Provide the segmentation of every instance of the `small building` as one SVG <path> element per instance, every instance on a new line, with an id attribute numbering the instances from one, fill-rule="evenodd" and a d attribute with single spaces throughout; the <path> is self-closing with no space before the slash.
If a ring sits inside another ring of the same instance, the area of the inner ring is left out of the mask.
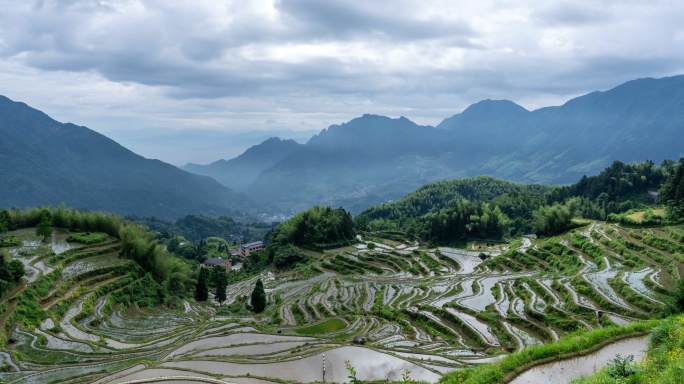
<path id="1" fill-rule="evenodd" d="M 202 267 L 205 268 L 211 268 L 217 265 L 221 265 L 226 269 L 226 273 L 231 271 L 231 264 L 230 259 L 225 259 L 218 257 L 220 258 L 210 258 L 206 260 L 202 263 Z"/>
<path id="2" fill-rule="evenodd" d="M 262 241 L 256 241 L 258 242 L 254 242 L 240 245 L 237 250 L 237 255 L 241 258 L 245 258 L 250 256 L 252 252 L 256 252 L 260 251 L 264 249 L 264 245 Z"/>

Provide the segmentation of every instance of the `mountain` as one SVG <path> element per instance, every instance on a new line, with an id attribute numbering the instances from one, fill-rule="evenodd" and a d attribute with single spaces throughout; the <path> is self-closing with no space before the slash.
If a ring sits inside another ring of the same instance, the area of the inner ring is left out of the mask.
<path id="1" fill-rule="evenodd" d="M 243 188 L 256 179 L 260 173 L 273 166 L 295 151 L 299 149 L 302 145 L 293 140 L 282 140 L 276 137 L 272 137 L 257 145 L 251 147 L 238 157 L 230 160 L 219 160 L 207 165 L 201 165 L 189 163 L 181 168 L 186 171 L 211 177 L 225 185 L 229 185 L 235 188 Z"/>
<path id="2" fill-rule="evenodd" d="M 333 125 L 314 137 L 302 147 L 259 175 L 246 190 L 252 198 L 277 210 L 289 210 L 293 213 L 314 205 L 343 206 L 357 213 L 369 204 L 378 203 L 403 196 L 407 191 L 430 180 L 451 176 L 453 172 L 443 173 L 440 164 L 425 156 L 425 148 L 433 148 L 439 144 L 440 131 L 432 127 L 418 125 L 403 117 L 396 119 L 373 115 L 366 115 L 341 125 Z"/>
<path id="3" fill-rule="evenodd" d="M 436 127 L 418 125 L 403 117 L 396 119 L 373 115 L 365 115 L 343 124 L 329 127 L 270 167 L 265 168 L 251 183 L 238 185 L 222 178 L 225 184 L 245 192 L 262 204 L 280 211 L 296 212 L 312 205 L 343 206 L 357 214 L 372 205 L 398 199 L 426 182 L 486 174 L 516 182 L 566 184 L 574 182 L 584 175 L 596 174 L 616 160 L 629 163 L 651 160 L 658 163 L 666 159 L 679 158 L 684 152 L 684 75 L 665 78 L 634 80 L 604 92 L 594 92 L 573 99 L 562 105 L 529 111 L 509 100 L 483 100 L 444 120 Z"/>
<path id="4" fill-rule="evenodd" d="M 191 213 L 204 213 L 210 215 L 236 215 L 238 211 L 251 209 L 255 206 L 249 199 L 209 178 L 192 174 L 157 160 L 149 160 L 137 155 L 108 138 L 85 127 L 57 122 L 45 114 L 22 103 L 0 96 L 0 207 L 21 207 L 64 204 L 74 207 L 172 219 Z"/>

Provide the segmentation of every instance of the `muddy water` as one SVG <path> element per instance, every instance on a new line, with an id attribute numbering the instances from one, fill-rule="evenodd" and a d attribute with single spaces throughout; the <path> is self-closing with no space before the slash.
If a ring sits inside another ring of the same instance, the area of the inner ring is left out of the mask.
<path id="1" fill-rule="evenodd" d="M 634 338 L 626 339 L 616 342 L 588 355 L 550 363 L 531 368 L 520 375 L 509 383 L 514 384 L 558 383 L 569 383 L 573 380 L 583 376 L 589 375 L 599 370 L 618 354 L 622 356 L 634 355 L 637 361 L 644 359 L 647 342 L 647 336 Z"/>

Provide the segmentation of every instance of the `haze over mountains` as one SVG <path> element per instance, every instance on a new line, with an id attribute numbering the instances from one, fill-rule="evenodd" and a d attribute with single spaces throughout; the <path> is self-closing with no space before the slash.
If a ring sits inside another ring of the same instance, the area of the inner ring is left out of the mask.
<path id="1" fill-rule="evenodd" d="M 373 204 L 397 199 L 428 181 L 487 174 L 518 182 L 561 184 L 574 182 L 586 174 L 595 174 L 615 160 L 626 162 L 652 160 L 657 163 L 667 158 L 678 159 L 684 152 L 684 75 L 666 78 L 634 80 L 604 92 L 594 92 L 571 100 L 561 106 L 528 111 L 514 102 L 485 100 L 472 105 L 461 113 L 446 119 L 436 127 L 420 126 L 405 118 L 391 119 L 383 116 L 365 115 L 344 124 L 331 126 L 292 152 L 268 143 L 270 149 L 255 147 L 248 152 L 255 153 L 273 151 L 284 158 L 274 164 L 270 161 L 257 162 L 258 156 L 250 157 L 246 151 L 239 163 L 232 160 L 223 164 L 227 167 L 187 165 L 184 169 L 213 177 L 227 185 L 244 191 L 262 205 L 294 212 L 315 204 L 340 205 L 356 213 Z M 246 184 L 231 175 L 251 174 L 254 180 Z"/>
<path id="2" fill-rule="evenodd" d="M 189 163 L 208 164 L 220 158 L 228 159 L 236 157 L 243 153 L 249 147 L 257 145 L 270 138 L 276 136 L 282 139 L 291 139 L 299 143 L 305 143 L 320 130 L 313 130 L 297 131 L 279 128 L 264 130 L 245 130 L 239 129 L 233 131 L 232 126 L 230 131 L 206 129 L 184 129 L 180 130 L 162 129 L 116 130 L 102 133 L 134 152 L 148 158 L 159 159 L 174 165 L 179 166 Z"/>
<path id="3" fill-rule="evenodd" d="M 0 207 L 21 207 L 65 203 L 72 207 L 113 211 L 117 213 L 174 218 L 190 213 L 213 215 L 239 215 L 238 211 L 294 213 L 314 205 L 342 206 L 356 214 L 374 204 L 396 200 L 430 181 L 487 174 L 513 181 L 557 184 L 574 183 L 584 175 L 596 174 L 614 160 L 626 162 L 680 158 L 684 150 L 684 75 L 669 78 L 634 80 L 605 92 L 595 92 L 569 101 L 561 106 L 528 111 L 510 101 L 484 100 L 445 120 L 436 127 L 418 125 L 403 117 L 396 119 L 374 115 L 365 115 L 343 124 L 330 126 L 304 144 L 272 138 L 252 147 L 236 158 L 217 161 L 209 165 L 187 164 L 183 169 L 217 179 L 192 174 L 160 161 L 144 159 L 104 136 L 84 127 L 59 123 L 41 112 L 3 97 L 0 105 Z"/>

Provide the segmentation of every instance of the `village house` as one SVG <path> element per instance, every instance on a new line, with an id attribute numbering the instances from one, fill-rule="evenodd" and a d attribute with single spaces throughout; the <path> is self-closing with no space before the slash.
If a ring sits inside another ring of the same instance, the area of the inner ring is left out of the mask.
<path id="1" fill-rule="evenodd" d="M 219 257 L 220 258 L 210 258 L 206 260 L 202 263 L 202 267 L 205 268 L 212 268 L 213 266 L 220 265 L 224 266 L 226 270 L 226 272 L 230 272 L 231 270 L 231 264 L 230 259 L 223 259 Z"/>
<path id="2" fill-rule="evenodd" d="M 256 252 L 260 251 L 264 249 L 264 245 L 262 241 L 256 241 L 258 242 L 254 242 L 240 245 L 237 250 L 237 255 L 241 258 L 245 258 L 250 256 L 252 252 Z"/>

